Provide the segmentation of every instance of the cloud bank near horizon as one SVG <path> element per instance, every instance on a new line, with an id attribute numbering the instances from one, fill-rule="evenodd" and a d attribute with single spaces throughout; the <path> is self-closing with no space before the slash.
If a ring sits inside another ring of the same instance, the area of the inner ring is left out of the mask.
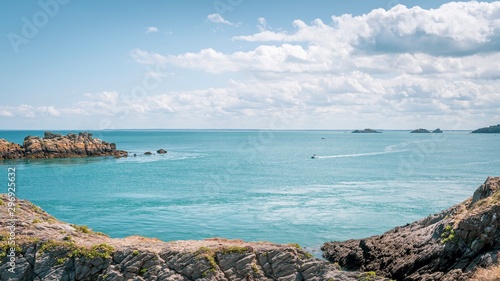
<path id="1" fill-rule="evenodd" d="M 228 78 L 226 87 L 166 92 L 162 94 L 145 94 L 138 96 L 111 91 L 84 94 L 80 102 L 59 109 L 51 105 L 35 107 L 30 105 L 0 106 L 0 118 L 34 118 L 47 116 L 61 118 L 75 118 L 79 116 L 108 118 L 114 120 L 115 128 L 131 128 L 121 123 L 134 124 L 133 119 L 149 120 L 151 127 L 180 127 L 184 124 L 200 128 L 267 128 L 273 118 L 287 119 L 288 128 L 344 128 L 348 127 L 409 128 L 418 124 L 434 124 L 452 129 L 461 129 L 498 123 L 500 117 L 500 2 L 451 2 L 436 9 L 408 8 L 400 4 L 389 10 L 377 9 L 360 16 L 345 15 L 332 16 L 330 24 L 318 19 L 308 24 L 299 19 L 293 21 L 291 31 L 268 29 L 265 18 L 259 18 L 258 33 L 234 36 L 232 42 L 245 46 L 255 46 L 242 51 L 227 52 L 212 48 L 178 54 L 163 54 L 139 48 L 129 51 L 133 61 L 141 65 L 163 68 L 167 67 L 198 72 L 202 75 L 215 75 Z M 206 17 L 213 23 L 236 26 L 216 13 Z M 165 74 L 157 72 L 148 72 L 151 81 L 159 82 Z M 160 123 L 159 117 L 167 120 Z M 238 73 L 238 79 L 231 77 Z"/>

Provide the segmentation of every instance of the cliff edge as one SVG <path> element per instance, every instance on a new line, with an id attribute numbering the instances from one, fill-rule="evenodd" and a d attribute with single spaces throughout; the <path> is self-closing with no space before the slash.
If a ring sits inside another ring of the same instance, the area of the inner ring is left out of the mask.
<path id="1" fill-rule="evenodd" d="M 78 134 L 70 133 L 65 136 L 45 131 L 43 139 L 37 136 L 28 136 L 25 138 L 22 146 L 8 141 L 4 139 L 0 139 L 0 160 L 5 159 L 36 158 L 67 158 L 97 156 L 106 156 L 125 157 L 129 154 L 125 151 L 117 150 L 115 143 L 108 143 L 97 138 L 93 138 L 92 134 L 87 132 L 82 132 Z"/>
<path id="2" fill-rule="evenodd" d="M 17 220 L 12 228 L 8 210 L 9 196 L 0 195 L 0 280 L 24 281 L 39 280 L 122 280 L 211 281 L 251 280 L 268 281 L 274 280 L 285 281 L 320 281 L 389 280 L 385 278 L 376 277 L 373 273 L 349 272 L 341 271 L 339 267 L 326 261 L 316 259 L 296 245 L 282 245 L 265 242 L 248 243 L 240 240 L 214 239 L 195 241 L 181 241 L 165 242 L 155 239 L 134 236 L 121 239 L 113 239 L 102 233 L 95 232 L 84 226 L 72 225 L 59 221 L 28 201 L 24 200 L 16 200 L 13 218 Z M 15 245 L 8 244 L 15 240 Z M 370 279 L 361 279 L 366 276 Z"/>
<path id="3" fill-rule="evenodd" d="M 405 226 L 395 228 L 381 235 L 371 237 L 364 239 L 325 243 L 322 248 L 325 258 L 351 270 L 374 271 L 383 276 L 398 280 L 469 280 L 478 268 L 491 267 L 497 263 L 500 255 L 500 177 L 490 178 L 476 190 L 471 198 L 449 209 Z M 492 280 L 500 280 L 500 273 L 497 278 Z"/>

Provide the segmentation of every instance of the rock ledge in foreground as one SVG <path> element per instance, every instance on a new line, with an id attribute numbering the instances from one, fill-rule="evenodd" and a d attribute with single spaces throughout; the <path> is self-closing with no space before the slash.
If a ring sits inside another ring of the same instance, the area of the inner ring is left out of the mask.
<path id="1" fill-rule="evenodd" d="M 358 240 L 325 243 L 322 248 L 325 258 L 332 262 L 336 262 L 350 270 L 374 271 L 383 276 L 398 280 L 469 280 L 476 269 L 490 267 L 498 262 L 500 251 L 500 177 L 486 179 L 485 183 L 479 187 L 471 198 L 449 209 L 405 226 L 395 228 L 381 235 Z"/>
<path id="2" fill-rule="evenodd" d="M 372 280 L 389 280 L 384 278 L 373 277 L 373 273 L 349 272 L 341 271 L 338 266 L 316 259 L 296 245 L 282 245 L 265 242 L 246 243 L 240 240 L 230 240 L 217 238 L 198 241 L 182 241 L 164 242 L 159 240 L 135 236 L 119 239 L 113 239 L 102 233 L 95 232 L 84 226 L 71 225 L 57 220 L 38 207 L 25 200 L 17 200 L 16 217 L 19 221 L 16 227 L 16 262 L 15 273 L 8 272 L 8 232 L 0 232 L 0 280 L 16 280 L 20 281 L 43 280 L 86 280 L 90 281 L 115 280 L 122 281 L 126 280 L 203 281 L 231 281 L 235 280 L 276 281 L 354 281 L 367 275 Z M 3 208 L 7 203 L 7 196 L 0 195 L 0 229 L 7 230 L 7 208 Z"/>

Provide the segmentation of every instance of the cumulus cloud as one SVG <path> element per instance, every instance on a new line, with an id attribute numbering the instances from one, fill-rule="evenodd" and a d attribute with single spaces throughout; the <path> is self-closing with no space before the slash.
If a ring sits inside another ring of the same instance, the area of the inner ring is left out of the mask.
<path id="1" fill-rule="evenodd" d="M 220 14 L 215 13 L 207 16 L 207 19 L 211 22 L 219 24 L 222 24 L 232 26 L 238 26 L 238 24 L 234 23 L 231 22 L 223 18 Z"/>
<path id="2" fill-rule="evenodd" d="M 151 26 L 146 28 L 146 32 L 145 32 L 146 34 L 151 33 L 155 33 L 159 31 L 159 29 L 158 28 L 154 26 Z"/>
<path id="3" fill-rule="evenodd" d="M 457 56 L 468 55 L 481 52 L 491 52 L 500 48 L 500 2 L 453 2 L 442 5 L 439 9 L 426 10 L 419 7 L 408 8 L 400 4 L 390 10 L 376 9 L 367 14 L 356 16 L 349 15 L 333 16 L 331 25 L 324 24 L 321 20 L 316 20 L 310 25 L 296 19 L 293 23 L 295 31 L 289 34 L 283 31 L 274 32 L 261 28 L 260 32 L 252 35 L 236 36 L 235 40 L 255 42 L 277 41 L 286 42 L 304 42 L 321 46 L 329 46 L 346 51 L 355 51 L 387 53 L 427 53 L 435 55 L 446 55 Z"/>
<path id="4" fill-rule="evenodd" d="M 130 54 L 140 64 L 161 64 L 219 74 L 229 72 L 245 74 L 241 81 L 235 82 L 238 86 L 225 89 L 226 93 L 238 108 L 241 115 L 267 115 L 276 106 L 292 108 L 304 116 L 325 115 L 354 119 L 377 120 L 399 116 L 396 122 L 424 119 L 436 121 L 436 116 L 453 115 L 487 114 L 491 117 L 499 116 L 492 111 L 493 105 L 500 105 L 500 93 L 496 90 L 500 85 L 500 52 L 500 2 L 487 3 L 471 2 L 452 2 L 435 9 L 426 10 L 418 7 L 409 8 L 399 5 L 389 10 L 377 9 L 360 16 L 344 15 L 332 17 L 332 24 L 326 24 L 318 19 L 308 24 L 301 20 L 292 21 L 293 31 L 271 30 L 264 18 L 259 18 L 258 32 L 254 34 L 237 36 L 232 39 L 237 41 L 262 43 L 256 47 L 247 51 L 225 52 L 210 48 L 197 52 L 174 55 L 154 53 L 137 49 Z M 176 100 L 175 95 L 169 97 L 167 109 L 171 111 L 183 110 L 187 106 Z M 200 104 L 199 108 L 208 107 L 228 109 L 229 103 Z M 187 98 L 188 93 L 183 93 L 183 99 L 198 104 L 196 100 Z"/>
<path id="5" fill-rule="evenodd" d="M 131 50 L 130 55 L 136 63 L 175 70 L 179 68 L 197 71 L 197 75 L 209 74 L 228 79 L 226 86 L 182 91 L 169 91 L 136 99 L 112 91 L 85 94 L 81 101 L 68 108 L 39 109 L 25 105 L 25 109 L 0 106 L 0 116 L 58 113 L 62 116 L 84 115 L 118 117 L 129 114 L 145 117 L 159 128 L 187 124 L 196 127 L 256 127 L 269 128 L 271 120 L 278 118 L 285 120 L 286 128 L 332 128 L 361 127 L 410 128 L 424 124 L 453 129 L 461 129 L 482 126 L 484 121 L 499 118 L 500 98 L 500 2 L 484 3 L 471 2 L 447 3 L 437 9 L 407 8 L 401 5 L 388 10 L 378 9 L 361 16 L 344 15 L 332 17 L 331 25 L 317 19 L 309 23 L 298 19 L 292 22 L 293 30 L 273 30 L 264 18 L 259 19 L 256 33 L 232 38 L 241 48 L 237 51 L 224 51 L 214 48 L 177 54 L 162 54 L 140 49 Z M 159 78 L 165 74 L 155 71 L 145 72 L 146 77 Z M 214 13 L 211 21 L 224 24 L 225 19 Z"/>

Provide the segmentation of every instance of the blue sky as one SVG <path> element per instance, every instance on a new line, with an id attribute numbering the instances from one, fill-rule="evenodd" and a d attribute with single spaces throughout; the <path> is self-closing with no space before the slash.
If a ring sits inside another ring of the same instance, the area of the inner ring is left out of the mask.
<path id="1" fill-rule="evenodd" d="M 454 129 L 468 129 L 500 123 L 500 6 L 500 2 L 398 1 L 270 1 L 230 0 L 202 1 L 100 1 L 43 0 L 39 1 L 0 1 L 0 62 L 0 129 L 111 129 L 134 128 L 219 128 L 340 129 L 363 128 L 411 129 L 418 127 Z"/>

